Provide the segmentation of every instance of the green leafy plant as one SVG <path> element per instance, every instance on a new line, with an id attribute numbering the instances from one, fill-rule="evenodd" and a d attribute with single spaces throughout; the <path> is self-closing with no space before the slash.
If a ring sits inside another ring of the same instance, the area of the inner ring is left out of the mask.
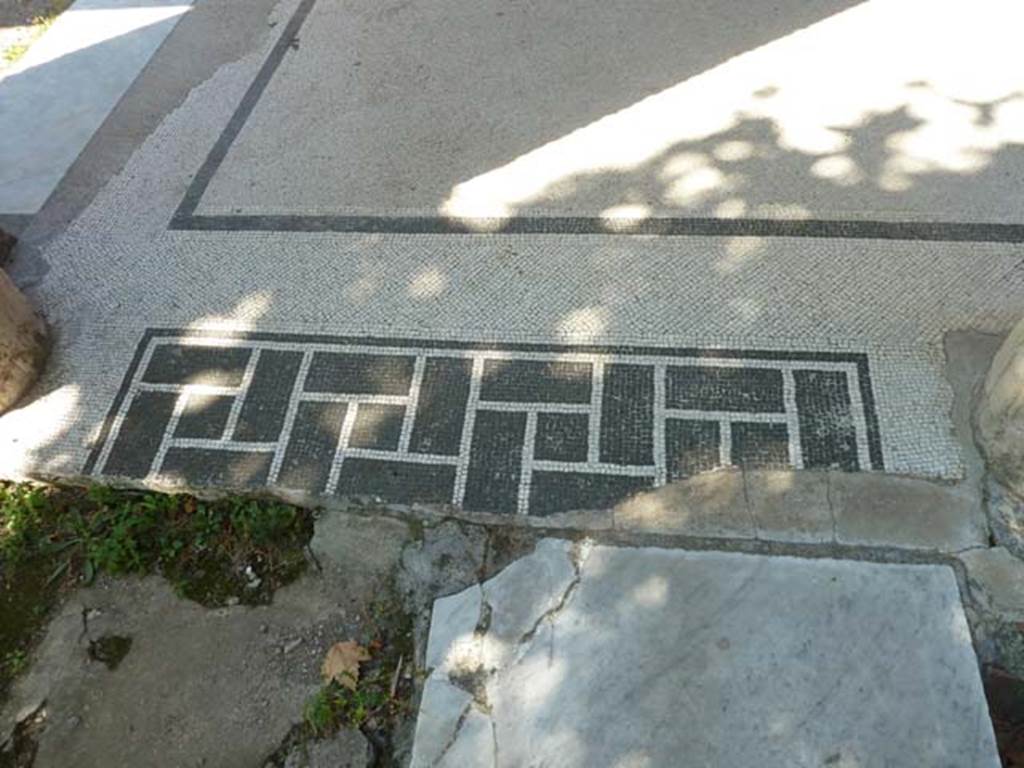
<path id="1" fill-rule="evenodd" d="M 186 494 L 173 495 L 122 490 L 97 485 L 87 489 L 0 481 L 0 616 L 0 697 L 13 677 L 23 669 L 27 652 L 60 594 L 80 583 L 92 583 L 100 573 L 115 575 L 160 572 L 172 582 L 180 594 L 209 606 L 238 602 L 252 604 L 269 602 L 276 588 L 296 578 L 306 566 L 304 550 L 312 534 L 314 512 L 269 500 L 235 496 L 208 502 Z"/>

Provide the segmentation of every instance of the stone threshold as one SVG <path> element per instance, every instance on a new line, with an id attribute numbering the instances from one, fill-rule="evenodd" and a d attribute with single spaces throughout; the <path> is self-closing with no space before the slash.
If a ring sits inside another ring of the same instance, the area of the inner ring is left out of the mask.
<path id="1" fill-rule="evenodd" d="M 974 483 L 951 483 L 879 473 L 799 470 L 748 471 L 728 469 L 708 472 L 634 496 L 611 508 L 572 511 L 547 516 L 472 512 L 441 504 L 395 504 L 370 496 L 326 496 L 269 486 L 254 493 L 303 506 L 341 511 L 350 514 L 412 520 L 428 526 L 452 519 L 472 524 L 516 528 L 573 536 L 584 533 L 613 539 L 635 537 L 638 542 L 679 542 L 676 546 L 762 552 L 781 547 L 780 553 L 819 552 L 826 556 L 857 557 L 862 548 L 953 554 L 990 545 L 990 533 L 981 494 Z M 170 483 L 159 478 L 144 480 L 105 476 L 102 481 L 121 487 L 218 497 L 230 493 L 254 494 L 253 488 Z M 97 480 L 90 476 L 41 477 L 37 479 L 88 484 Z"/>

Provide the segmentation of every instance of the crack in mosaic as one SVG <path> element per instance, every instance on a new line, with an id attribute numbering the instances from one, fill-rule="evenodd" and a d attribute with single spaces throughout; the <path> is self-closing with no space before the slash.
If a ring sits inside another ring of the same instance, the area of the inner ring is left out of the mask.
<path id="1" fill-rule="evenodd" d="M 149 330 L 142 339 L 84 473 L 185 483 L 193 486 L 278 487 L 316 494 L 374 496 L 395 503 L 449 503 L 471 511 L 538 515 L 611 506 L 634 493 L 721 466 L 867 469 L 884 468 L 867 356 L 861 354 L 611 346 L 506 344 L 265 334 L 206 334 L 173 330 Z"/>

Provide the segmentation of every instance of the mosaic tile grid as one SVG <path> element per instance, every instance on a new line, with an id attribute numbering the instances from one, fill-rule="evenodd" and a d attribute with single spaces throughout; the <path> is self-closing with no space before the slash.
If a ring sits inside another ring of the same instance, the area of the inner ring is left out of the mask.
<path id="1" fill-rule="evenodd" d="M 276 486 L 315 494 L 368 495 L 399 503 L 450 503 L 471 511 L 542 515 L 611 505 L 638 491 L 721 466 L 884 469 L 867 356 L 860 354 L 444 342 L 272 334 L 206 335 L 164 330 L 146 332 L 84 473 L 230 487 Z"/>

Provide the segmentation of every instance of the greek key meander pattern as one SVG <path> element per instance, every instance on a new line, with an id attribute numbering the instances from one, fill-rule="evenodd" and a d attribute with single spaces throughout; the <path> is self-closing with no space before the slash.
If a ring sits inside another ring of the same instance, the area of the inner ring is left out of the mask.
<path id="1" fill-rule="evenodd" d="M 639 491 L 720 466 L 883 469 L 883 459 L 867 358 L 864 354 L 443 342 L 266 334 L 200 334 L 174 330 L 150 330 L 142 340 L 84 473 L 205 486 L 277 487 L 329 495 L 376 496 L 388 501 L 448 503 L 472 511 L 542 515 L 611 505 Z"/>

